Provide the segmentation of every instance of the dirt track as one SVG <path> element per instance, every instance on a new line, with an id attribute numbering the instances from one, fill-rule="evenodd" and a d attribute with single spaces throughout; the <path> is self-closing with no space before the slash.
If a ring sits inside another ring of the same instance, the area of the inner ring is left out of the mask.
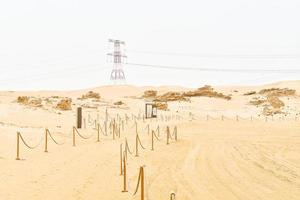
<path id="1" fill-rule="evenodd" d="M 8 199 L 139 199 L 139 193 L 134 198 L 132 194 L 136 186 L 139 166 L 145 164 L 146 180 L 146 194 L 148 199 L 168 199 L 171 192 L 175 192 L 178 199 L 192 199 L 196 198 L 209 199 L 298 199 L 300 192 L 300 130 L 299 122 L 265 122 L 207 121 L 200 122 L 185 122 L 179 126 L 179 141 L 166 145 L 163 136 L 162 141 L 155 143 L 155 151 L 150 151 L 150 138 L 145 131 L 144 124 L 140 125 L 142 143 L 148 150 L 140 150 L 140 157 L 129 157 L 128 163 L 129 185 L 129 193 L 121 193 L 122 187 L 122 178 L 119 174 L 119 145 L 122 140 L 114 141 L 110 138 L 102 138 L 100 143 L 95 143 L 95 137 L 88 141 L 78 141 L 77 147 L 71 147 L 71 140 L 67 140 L 69 144 L 59 147 L 52 144 L 49 147 L 49 153 L 44 153 L 42 147 L 35 151 L 29 151 L 23 147 L 22 154 L 23 160 L 19 162 L 9 158 L 1 158 L 1 191 L 0 196 Z M 122 137 L 128 137 L 130 146 L 133 150 L 134 139 L 133 134 L 134 128 L 128 129 L 129 131 Z M 87 135 L 91 130 L 82 132 Z"/>

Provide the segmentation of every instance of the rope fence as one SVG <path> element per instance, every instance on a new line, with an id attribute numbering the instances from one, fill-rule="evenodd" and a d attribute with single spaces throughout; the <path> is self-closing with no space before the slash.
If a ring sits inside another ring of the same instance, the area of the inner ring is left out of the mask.
<path id="1" fill-rule="evenodd" d="M 23 137 L 20 132 L 17 132 L 17 151 L 16 160 L 20 160 L 20 138 L 21 140 L 26 147 L 30 149 L 34 149 L 40 146 L 40 145 L 44 139 L 43 136 L 40 140 L 36 145 L 32 146 L 27 143 Z"/>
<path id="2" fill-rule="evenodd" d="M 48 135 L 49 135 L 53 142 L 57 145 L 62 145 L 66 143 L 64 142 L 60 143 L 56 141 L 48 129 L 45 129 L 45 148 L 44 152 L 48 152 Z"/>
<path id="3" fill-rule="evenodd" d="M 289 117 L 279 116 L 276 118 L 273 116 L 260 116 L 256 117 L 252 116 L 247 117 L 243 117 L 239 115 L 233 116 L 235 117 L 230 117 L 222 115 L 219 117 L 214 117 L 210 115 L 206 115 L 205 117 L 205 121 L 238 121 L 236 122 L 243 121 L 263 121 L 267 122 L 270 121 L 298 121 L 300 117 L 294 116 L 296 117 Z M 200 121 L 204 119 L 202 115 L 202 117 L 200 116 L 192 115 L 187 119 L 190 121 L 194 120 L 198 120 Z"/>

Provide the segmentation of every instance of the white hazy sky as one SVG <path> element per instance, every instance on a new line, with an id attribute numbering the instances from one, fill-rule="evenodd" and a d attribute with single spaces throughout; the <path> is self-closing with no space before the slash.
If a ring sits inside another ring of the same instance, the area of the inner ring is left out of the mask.
<path id="1" fill-rule="evenodd" d="M 112 38 L 126 41 L 126 53 L 128 57 L 128 62 L 135 63 L 176 66 L 183 67 L 199 67 L 225 69 L 300 69 L 300 0 L 294 0 L 193 0 L 153 0 L 149 1 L 139 0 L 113 0 L 107 1 L 90 0 L 0 0 L 0 90 L 54 89 L 71 89 L 91 87 L 111 83 L 109 79 L 112 64 L 106 62 L 106 54 L 110 50 L 107 40 Z M 194 87 L 206 84 L 218 85 L 245 84 L 257 84 L 290 79 L 300 79 L 300 73 L 270 73 L 265 72 L 246 74 L 248 73 L 208 72 L 146 68 L 126 65 L 124 69 L 128 84 L 143 85 L 181 85 Z"/>

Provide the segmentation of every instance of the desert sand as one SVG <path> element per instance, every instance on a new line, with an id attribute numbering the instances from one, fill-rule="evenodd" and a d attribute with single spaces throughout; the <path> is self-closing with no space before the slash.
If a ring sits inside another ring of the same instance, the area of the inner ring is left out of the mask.
<path id="1" fill-rule="evenodd" d="M 168 200 L 172 192 L 176 194 L 176 200 L 258 200 L 299 200 L 300 193 L 300 81 L 287 81 L 261 86 L 236 86 L 214 87 L 215 90 L 231 96 L 231 100 L 205 97 L 191 97 L 189 101 L 176 101 L 168 102 L 169 111 L 158 110 L 158 119 L 143 119 L 145 101 L 142 97 L 145 90 L 157 90 L 159 94 L 171 91 L 187 92 L 193 89 L 189 88 L 164 86 L 160 87 L 109 86 L 73 91 L 4 91 L 0 93 L 0 200 L 45 200 L 49 199 L 74 200 L 118 200 L 141 199 L 140 190 L 134 195 L 138 179 L 140 166 L 144 166 L 145 174 L 145 200 Z M 258 91 L 268 88 L 288 88 L 296 90 L 296 95 L 279 97 L 285 104 L 282 113 L 271 116 L 262 115 L 263 107 L 248 104 L 254 97 L 243 95 L 250 91 Z M 125 137 L 134 155 L 136 131 L 135 122 L 137 123 L 137 131 L 145 149 L 140 148 L 138 157 L 129 154 L 127 160 L 128 192 L 123 192 L 123 178 L 120 174 L 120 145 L 125 143 Z M 102 127 L 106 117 L 106 108 L 109 116 L 109 121 L 119 119 L 125 126 L 121 128 L 121 134 L 114 139 L 109 129 L 107 136 L 100 132 L 100 142 L 97 142 L 97 129 L 95 129 L 95 119 Z M 72 146 L 72 127 L 75 126 L 77 106 L 82 106 L 85 125 L 79 132 L 88 140 L 76 136 L 76 147 Z M 21 133 L 25 141 L 31 146 L 39 145 L 35 149 L 30 149 L 20 142 L 20 160 L 16 160 L 16 144 L 17 132 Z M 33 97 L 42 101 L 41 105 L 16 103 L 19 96 Z M 66 97 L 72 99 L 71 110 L 60 110 L 56 108 L 57 102 Z M 151 134 L 148 134 L 148 124 L 150 131 L 160 127 L 160 140 L 155 140 L 154 151 L 151 151 Z M 176 126 L 178 130 L 178 140 L 171 139 L 168 146 L 165 132 L 168 125 L 172 133 Z M 45 143 L 44 138 L 46 127 L 59 145 L 48 138 L 48 153 L 44 153 Z M 99 99 L 79 99 L 90 90 L 101 95 Z M 114 105 L 118 101 L 123 101 L 123 105 Z M 129 118 L 126 124 L 125 115 Z"/>

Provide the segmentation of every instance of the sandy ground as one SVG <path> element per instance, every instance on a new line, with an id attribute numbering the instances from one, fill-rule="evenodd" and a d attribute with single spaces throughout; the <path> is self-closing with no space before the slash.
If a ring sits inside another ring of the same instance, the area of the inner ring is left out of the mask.
<path id="1" fill-rule="evenodd" d="M 92 137 L 85 140 L 76 136 L 76 147 L 72 147 L 72 127 L 75 123 L 75 108 L 81 101 L 74 101 L 73 111 L 58 111 L 54 109 L 33 108 L 12 102 L 20 95 L 47 97 L 54 95 L 70 97 L 76 99 L 87 90 L 64 92 L 0 92 L 0 199 L 34 200 L 39 199 L 84 199 L 119 200 L 140 199 L 140 191 L 134 196 L 140 166 L 145 166 L 145 199 L 154 200 L 170 199 L 170 193 L 174 192 L 177 199 L 233 200 L 237 199 L 254 200 L 261 199 L 266 200 L 299 199 L 300 195 L 300 116 L 295 115 L 300 109 L 300 96 L 287 99 L 284 102 L 292 108 L 290 115 L 267 118 L 258 115 L 259 109 L 254 106 L 247 105 L 249 98 L 242 95 L 246 91 L 269 87 L 289 87 L 300 91 L 300 81 L 294 81 L 256 87 L 216 87 L 224 93 L 237 89 L 231 101 L 202 97 L 193 99 L 191 103 L 183 102 L 170 102 L 170 111 L 160 111 L 158 120 L 137 120 L 139 137 L 146 150 L 139 148 L 139 157 L 128 155 L 127 171 L 128 175 L 128 193 L 122 193 L 123 178 L 120 174 L 120 144 L 124 142 L 126 137 L 132 152 L 135 148 L 135 124 L 131 117 L 143 113 L 145 100 L 136 98 L 127 98 L 131 96 L 139 97 L 144 90 L 154 87 L 108 86 L 93 89 L 101 94 L 103 100 L 97 109 L 85 108 L 84 113 L 87 127 L 79 130 L 82 135 Z M 124 130 L 120 130 L 122 135 L 114 140 L 112 135 L 100 135 L 100 142 L 97 142 L 97 132 L 94 128 L 93 120 L 97 120 L 103 125 L 106 107 L 111 119 L 119 115 L 124 121 Z M 16 131 L 20 131 L 28 145 L 40 144 L 36 149 L 29 149 L 21 143 L 20 152 L 20 161 L 16 160 Z M 151 152 L 151 138 L 147 130 L 148 123 L 151 130 L 160 126 L 160 141 L 155 141 L 155 150 Z M 178 128 L 178 141 L 173 140 L 166 146 L 166 126 Z M 44 153 L 44 142 L 45 128 L 49 129 L 54 138 L 64 145 L 57 145 L 49 139 L 48 153 Z M 173 87 L 161 87 L 156 89 L 162 92 L 172 90 L 189 90 L 185 88 Z M 124 101 L 126 106 L 116 107 L 111 104 L 118 100 Z M 130 118 L 126 124 L 124 118 L 126 113 Z M 94 104 L 89 101 L 84 104 Z M 191 111 L 193 118 L 188 115 Z M 220 118 L 224 115 L 224 121 Z M 235 120 L 238 114 L 239 120 Z"/>

